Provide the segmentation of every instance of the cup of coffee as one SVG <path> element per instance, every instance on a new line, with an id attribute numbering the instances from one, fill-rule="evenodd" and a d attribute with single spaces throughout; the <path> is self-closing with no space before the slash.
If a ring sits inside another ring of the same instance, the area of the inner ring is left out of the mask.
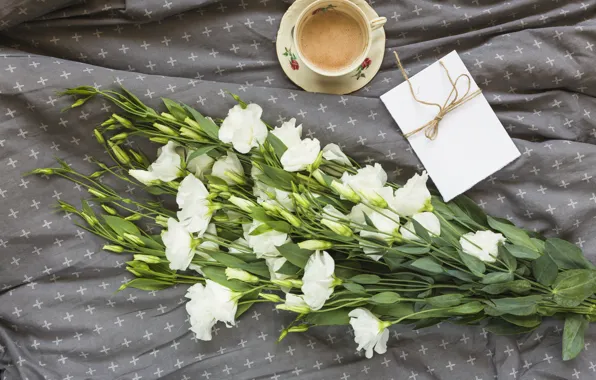
<path id="1" fill-rule="evenodd" d="M 306 66 L 318 74 L 328 77 L 339 77 L 353 72 L 366 61 L 372 42 L 372 31 L 383 26 L 387 20 L 384 16 L 370 20 L 360 8 L 349 0 L 318 0 L 306 7 L 298 17 L 294 30 L 294 44 L 297 53 Z"/>

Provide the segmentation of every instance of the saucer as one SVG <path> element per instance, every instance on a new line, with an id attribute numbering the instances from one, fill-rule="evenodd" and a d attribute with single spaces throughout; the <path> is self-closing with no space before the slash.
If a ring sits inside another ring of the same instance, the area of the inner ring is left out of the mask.
<path id="1" fill-rule="evenodd" d="M 384 56 L 386 39 L 384 28 L 382 27 L 372 31 L 372 44 L 368 56 L 354 72 L 340 77 L 324 77 L 314 72 L 307 67 L 298 56 L 293 42 L 293 30 L 297 19 L 303 10 L 316 0 L 296 0 L 289 8 L 282 18 L 277 37 L 276 44 L 277 55 L 284 72 L 292 82 L 306 91 L 341 95 L 356 91 L 368 84 L 379 71 Z M 364 0 L 350 0 L 361 8 L 370 20 L 379 17 L 373 8 Z"/>

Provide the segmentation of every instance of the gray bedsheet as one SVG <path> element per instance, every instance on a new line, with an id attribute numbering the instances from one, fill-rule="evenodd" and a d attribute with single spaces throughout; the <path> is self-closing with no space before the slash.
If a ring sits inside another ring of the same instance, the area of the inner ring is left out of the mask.
<path id="1" fill-rule="evenodd" d="M 151 293 L 133 290 L 114 293 L 127 278 L 123 266 L 128 257 L 101 251 L 102 242 L 74 225 L 70 215 L 56 213 L 52 206 L 59 199 L 75 202 L 86 194 L 70 182 L 22 176 L 25 171 L 52 163 L 56 156 L 80 170 L 92 170 L 89 156 L 105 157 L 92 137 L 91 128 L 116 109 L 98 100 L 74 111 L 59 113 L 69 103 L 54 93 L 64 87 L 88 84 L 107 89 L 122 84 L 154 106 L 162 96 L 182 101 L 221 117 L 234 102 L 222 92 L 228 90 L 265 107 L 265 119 L 273 123 L 296 116 L 306 132 L 325 142 L 337 142 L 362 162 L 382 162 L 393 179 L 404 180 L 421 166 L 377 97 L 403 80 L 388 53 L 381 71 L 369 86 L 348 97 L 304 93 L 285 78 L 275 55 L 275 32 L 288 3 L 275 0 L 175 0 L 4 1 L 0 20 L 0 379 L 171 379 L 175 380 L 254 379 L 472 379 L 593 379 L 596 375 L 596 327 L 589 328 L 585 351 L 571 362 L 561 362 L 561 322 L 551 320 L 527 336 L 495 337 L 481 329 L 444 324 L 414 332 L 403 326 L 393 329 L 387 353 L 368 360 L 357 352 L 348 328 L 320 328 L 276 342 L 276 337 L 291 316 L 260 305 L 242 317 L 237 328 L 216 327 L 213 342 L 194 341 L 187 324 L 182 287 Z M 468 192 L 486 211 L 542 233 L 569 239 L 583 248 L 593 262 L 596 258 L 596 1 L 518 0 L 507 2 L 485 0 L 446 2 L 424 0 L 370 1 L 380 14 L 387 17 L 387 53 L 396 47 L 412 74 L 456 48 L 520 150 L 522 157 Z"/>

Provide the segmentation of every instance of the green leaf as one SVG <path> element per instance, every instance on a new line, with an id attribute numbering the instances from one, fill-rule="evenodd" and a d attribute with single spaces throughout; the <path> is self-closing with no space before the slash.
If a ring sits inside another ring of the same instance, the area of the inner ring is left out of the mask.
<path id="1" fill-rule="evenodd" d="M 413 218 L 409 220 L 413 223 L 416 235 L 426 242 L 432 242 L 432 240 L 426 228 L 424 227 L 417 221 Z"/>
<path id="2" fill-rule="evenodd" d="M 365 288 L 361 285 L 356 283 L 347 282 L 344 282 L 342 285 L 344 288 L 353 293 L 367 293 Z"/>
<path id="3" fill-rule="evenodd" d="M 498 254 L 499 258 L 503 261 L 509 270 L 510 272 L 514 272 L 517 268 L 517 261 L 513 255 L 502 245 L 499 245 L 498 250 Z"/>
<path id="4" fill-rule="evenodd" d="M 433 207 L 435 212 L 437 212 L 442 215 L 444 219 L 448 220 L 452 220 L 454 216 L 454 215 L 450 208 L 436 196 L 432 196 L 431 199 L 431 203 Z"/>
<path id="5" fill-rule="evenodd" d="M 268 220 L 269 221 L 265 221 L 265 224 L 271 227 L 273 230 L 284 233 L 289 233 L 291 230 L 291 225 L 288 223 L 284 221 L 280 221 Z"/>
<path id="6" fill-rule="evenodd" d="M 272 147 L 274 151 L 278 158 L 280 158 L 287 149 L 286 145 L 276 136 L 273 133 L 269 132 L 266 140 Z"/>
<path id="7" fill-rule="evenodd" d="M 296 244 L 292 243 L 287 243 L 283 245 L 276 248 L 283 257 L 284 257 L 291 263 L 301 268 L 304 268 L 307 262 L 313 251 L 302 249 Z"/>
<path id="8" fill-rule="evenodd" d="M 535 314 L 537 310 L 537 305 L 540 300 L 542 300 L 542 296 L 536 295 L 529 296 L 506 298 L 493 299 L 485 302 L 501 314 L 511 314 L 521 316 L 525 316 Z"/>
<path id="9" fill-rule="evenodd" d="M 472 282 L 476 280 L 469 274 L 465 272 L 460 271 L 458 270 L 450 269 L 445 271 L 445 273 L 452 277 L 454 277 L 463 281 L 468 282 Z"/>
<path id="10" fill-rule="evenodd" d="M 460 195 L 452 201 L 454 203 L 467 215 L 477 224 L 484 227 L 488 227 L 487 220 L 487 216 L 485 212 L 471 199 L 463 195 Z"/>
<path id="11" fill-rule="evenodd" d="M 464 295 L 458 294 L 452 293 L 454 294 L 448 294 L 432 297 L 426 298 L 425 301 L 431 305 L 435 307 L 449 307 L 459 305 L 464 297 Z"/>
<path id="12" fill-rule="evenodd" d="M 255 302 L 246 302 L 248 303 L 243 303 L 239 305 L 238 305 L 235 317 L 237 319 L 249 309 L 254 303 Z M 250 292 L 242 297 L 242 298 L 239 300 L 243 302 L 247 301 L 256 300 L 258 299 L 259 290 L 255 288 L 255 291 Z"/>
<path id="13" fill-rule="evenodd" d="M 261 278 L 269 279 L 270 277 L 270 273 L 267 265 L 265 261 L 254 261 L 256 262 L 247 263 L 240 266 L 239 268 L 258 276 L 263 277 Z"/>
<path id="14" fill-rule="evenodd" d="M 504 320 L 515 325 L 529 328 L 533 328 L 539 326 L 542 320 L 541 316 L 535 315 L 523 316 L 519 316 L 508 314 L 506 314 L 501 316 Z"/>
<path id="15" fill-rule="evenodd" d="M 536 250 L 536 247 L 528 235 L 525 231 L 511 224 L 507 221 L 506 221 L 488 216 L 487 219 L 490 226 L 491 227 L 504 235 L 510 241 L 514 244 L 522 246 L 528 248 L 532 250 Z"/>
<path id="16" fill-rule="evenodd" d="M 188 162 L 189 162 L 193 159 L 208 153 L 214 149 L 217 148 L 217 145 L 206 145 L 192 151 L 190 155 L 188 156 L 187 161 Z"/>
<path id="17" fill-rule="evenodd" d="M 286 261 L 276 272 L 280 274 L 282 274 L 292 276 L 296 275 L 301 269 L 301 268 L 295 265 L 288 261 Z"/>
<path id="18" fill-rule="evenodd" d="M 153 279 L 145 278 L 136 278 L 126 283 L 120 287 L 119 291 L 129 287 L 147 291 L 160 290 L 173 286 L 175 282 L 170 282 L 162 280 Z"/>
<path id="19" fill-rule="evenodd" d="M 565 361 L 573 359 L 584 349 L 584 335 L 589 323 L 584 316 L 576 314 L 572 314 L 565 319 L 565 322 L 563 336 L 563 360 Z"/>
<path id="20" fill-rule="evenodd" d="M 405 259 L 401 256 L 400 256 L 393 252 L 388 252 L 383 256 L 383 260 L 388 266 L 391 271 L 396 271 L 400 268 L 402 263 Z"/>
<path id="21" fill-rule="evenodd" d="M 250 216 L 252 219 L 262 222 L 272 221 L 272 218 L 268 215 L 264 209 L 254 207 L 256 208 L 253 208 L 251 213 Z"/>
<path id="22" fill-rule="evenodd" d="M 530 332 L 537 327 L 524 327 L 509 323 L 500 318 L 492 318 L 486 326 L 486 330 L 497 335 L 516 335 Z"/>
<path id="23" fill-rule="evenodd" d="M 408 254 L 416 254 L 414 255 L 428 253 L 430 250 L 430 246 L 421 246 L 413 245 L 405 244 L 407 245 L 398 246 L 394 247 L 394 249 L 400 252 Z"/>
<path id="24" fill-rule="evenodd" d="M 460 257 L 462 261 L 471 272 L 475 275 L 479 277 L 483 277 L 483 273 L 485 272 L 486 268 L 484 262 L 477 258 L 473 256 L 467 254 L 462 251 L 458 251 Z"/>
<path id="25" fill-rule="evenodd" d="M 512 273 L 506 272 L 492 272 L 490 273 L 489 273 L 483 277 L 481 282 L 484 284 L 492 284 L 508 282 L 512 281 L 514 278 Z"/>
<path id="26" fill-rule="evenodd" d="M 397 319 L 414 313 L 413 304 L 406 302 L 401 302 L 399 303 L 395 303 L 390 305 L 386 304 L 374 306 L 371 310 L 374 314 L 383 316 L 392 317 Z"/>
<path id="27" fill-rule="evenodd" d="M 182 106 L 194 120 L 198 123 L 200 127 L 207 135 L 216 140 L 218 140 L 219 128 L 210 118 L 205 117 L 193 108 L 188 106 L 189 105 L 182 104 Z"/>
<path id="28" fill-rule="evenodd" d="M 530 291 L 532 286 L 530 282 L 526 280 L 517 280 L 513 281 L 488 285 L 480 289 L 484 292 L 492 295 L 504 293 L 510 291 L 519 294 L 528 293 L 526 292 Z"/>
<path id="29" fill-rule="evenodd" d="M 174 101 L 166 98 L 162 98 L 162 100 L 167 108 L 169 113 L 173 115 L 175 118 L 181 122 L 183 122 L 187 115 L 184 109 L 181 105 Z"/>
<path id="30" fill-rule="evenodd" d="M 459 315 L 464 314 L 475 314 L 483 310 L 484 306 L 481 302 L 477 301 L 474 301 L 456 306 L 447 311 L 451 314 Z"/>
<path id="31" fill-rule="evenodd" d="M 123 236 L 125 232 L 136 236 L 140 236 L 140 232 L 135 224 L 120 217 L 108 215 L 103 215 L 103 218 L 108 225 L 118 236 Z"/>
<path id="32" fill-rule="evenodd" d="M 152 238 L 149 238 L 145 236 L 138 236 L 138 238 L 142 240 L 146 247 L 162 252 L 161 256 L 165 255 L 164 248 L 164 246 Z"/>
<path id="33" fill-rule="evenodd" d="M 373 274 L 361 274 L 350 278 L 350 281 L 361 284 L 377 284 L 382 279 L 378 276 Z"/>
<path id="34" fill-rule="evenodd" d="M 430 257 L 424 257 L 414 261 L 410 264 L 411 266 L 425 271 L 430 273 L 437 274 L 442 273 L 443 269 L 440 263 L 437 262 L 434 258 Z"/>
<path id="35" fill-rule="evenodd" d="M 447 319 L 445 318 L 447 317 L 436 317 L 434 318 L 430 318 L 422 319 L 415 323 L 413 330 L 418 330 L 436 325 L 441 322 Z"/>
<path id="36" fill-rule="evenodd" d="M 397 302 L 401 299 L 400 298 L 399 294 L 394 292 L 384 292 L 376 294 L 369 299 L 370 301 L 379 304 L 392 304 Z"/>
<path id="37" fill-rule="evenodd" d="M 290 173 L 285 171 L 282 169 L 262 164 L 262 168 L 264 175 L 273 181 L 275 187 L 282 190 L 291 191 L 291 185 L 294 180 L 294 176 Z"/>
<path id="38" fill-rule="evenodd" d="M 542 256 L 539 252 L 532 249 L 527 248 L 523 246 L 511 244 L 505 244 L 504 246 L 509 253 L 515 257 L 520 259 L 535 260 Z"/>
<path id="39" fill-rule="evenodd" d="M 463 210 L 453 201 L 446 204 L 450 208 L 454 215 L 454 219 L 461 224 L 469 229 L 476 230 L 482 230 L 486 228 L 485 225 L 478 223 Z"/>
<path id="40" fill-rule="evenodd" d="M 546 240 L 545 251 L 546 254 L 550 255 L 560 269 L 594 269 L 594 267 L 584 256 L 581 249 L 574 244 L 561 239 L 552 238 Z"/>
<path id="41" fill-rule="evenodd" d="M 545 241 L 537 238 L 531 238 L 531 240 L 536 248 L 538 252 L 543 253 L 545 250 Z"/>
<path id="42" fill-rule="evenodd" d="M 224 286 L 234 291 L 240 292 L 244 292 L 252 289 L 252 286 L 238 280 L 228 280 L 225 274 L 225 269 L 220 267 L 210 266 L 206 265 L 201 267 L 201 269 L 207 278 Z"/>
<path id="43" fill-rule="evenodd" d="M 350 318 L 348 315 L 351 310 L 350 308 L 342 308 L 335 310 L 329 311 L 325 311 L 307 314 L 304 319 L 307 323 L 314 325 L 322 326 L 337 325 L 345 325 L 349 324 Z"/>
<path id="44" fill-rule="evenodd" d="M 249 233 L 250 236 L 257 236 L 273 230 L 274 229 L 267 224 L 262 224 Z"/>
<path id="45" fill-rule="evenodd" d="M 218 262 L 228 267 L 235 268 L 239 268 L 243 265 L 247 263 L 234 255 L 221 252 L 210 251 L 208 255 Z"/>
<path id="46" fill-rule="evenodd" d="M 246 103 L 237 95 L 233 93 L 229 92 L 228 92 L 232 98 L 240 104 L 242 108 L 246 108 L 247 107 L 247 103 Z"/>
<path id="47" fill-rule="evenodd" d="M 373 222 L 367 214 L 368 213 L 362 212 L 363 215 L 365 220 L 366 225 L 373 228 L 377 228 L 376 227 Z"/>
<path id="48" fill-rule="evenodd" d="M 153 195 L 161 195 L 170 193 L 168 191 L 157 186 L 149 186 L 145 188 L 146 189 L 144 190 Z"/>
<path id="49" fill-rule="evenodd" d="M 573 269 L 559 273 L 553 285 L 554 300 L 558 305 L 566 307 L 573 307 L 577 306 L 587 298 L 593 295 L 596 289 L 596 271 L 584 269 Z"/>
<path id="50" fill-rule="evenodd" d="M 554 260 L 548 254 L 544 254 L 536 260 L 532 262 L 532 272 L 537 281 L 541 284 L 545 286 L 549 286 L 553 284 L 556 279 L 558 272 L 558 267 Z"/>

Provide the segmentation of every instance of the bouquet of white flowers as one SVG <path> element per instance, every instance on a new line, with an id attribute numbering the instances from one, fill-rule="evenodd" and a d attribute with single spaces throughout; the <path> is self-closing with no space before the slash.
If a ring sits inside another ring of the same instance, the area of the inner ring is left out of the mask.
<path id="1" fill-rule="evenodd" d="M 98 94 L 118 106 L 123 113 L 113 115 L 94 131 L 98 142 L 104 146 L 116 165 L 95 161 L 99 170 L 89 175 L 79 173 L 60 161 L 61 167 L 36 169 L 33 173 L 60 176 L 84 186 L 93 197 L 79 208 L 60 200 L 60 208 L 83 218 L 89 231 L 109 241 L 104 250 L 134 254 L 126 269 L 137 277 L 121 287 L 157 290 L 177 284 L 191 284 L 186 295 L 191 329 L 201 340 L 212 340 L 211 329 L 218 321 L 230 326 L 255 302 L 273 302 L 277 308 L 295 313 L 295 321 L 282 332 L 280 339 L 290 332 L 302 332 L 314 326 L 351 324 L 356 342 L 369 358 L 375 352 L 384 354 L 391 324 L 406 323 L 421 328 L 446 320 L 461 324 L 480 324 L 496 334 L 518 334 L 534 330 L 546 316 L 564 318 L 563 359 L 573 359 L 584 347 L 583 336 L 589 322 L 596 319 L 596 269 L 575 245 L 560 239 L 545 239 L 503 220 L 487 216 L 475 203 L 463 196 L 446 204 L 427 189 L 427 173 L 413 176 L 403 187 L 389 182 L 381 165 L 360 167 L 333 143 L 321 148 L 319 140 L 301 137 L 302 127 L 292 119 L 273 129 L 261 120 L 262 108 L 233 96 L 237 103 L 223 120 L 214 120 L 185 105 L 164 98 L 168 112 L 158 113 L 129 92 L 102 91 L 86 86 L 67 90 L 64 94 L 75 96 L 74 109 Z M 160 197 L 140 200 L 118 192 L 99 179 L 106 174 L 145 188 L 147 194 Z M 139 136 L 161 144 L 156 161 L 150 162 L 142 152 L 124 146 L 125 140 Z M 168 197 L 176 202 L 174 207 L 164 206 Z M 161 233 L 154 234 L 155 226 L 161 226 Z"/>

